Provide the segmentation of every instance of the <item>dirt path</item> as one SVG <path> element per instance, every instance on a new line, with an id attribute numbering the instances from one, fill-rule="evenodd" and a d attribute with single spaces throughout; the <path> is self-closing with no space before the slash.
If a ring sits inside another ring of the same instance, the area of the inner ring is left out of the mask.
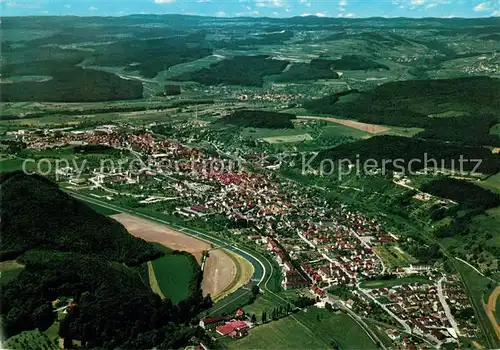
<path id="1" fill-rule="evenodd" d="M 500 341 L 500 327 L 497 321 L 496 322 L 495 314 L 496 312 L 500 312 L 500 310 L 496 310 L 496 306 L 497 300 L 500 296 L 500 286 L 497 286 L 494 290 L 489 297 L 487 306 L 486 304 L 485 306 L 486 312 L 495 331 L 497 337 Z"/>
<path id="2" fill-rule="evenodd" d="M 386 132 L 390 130 L 389 127 L 373 124 L 364 123 L 351 120 L 334 118 L 332 117 L 305 116 L 297 116 L 298 119 L 310 119 L 323 120 L 343 125 L 349 127 L 364 131 L 371 134 L 378 134 Z"/>

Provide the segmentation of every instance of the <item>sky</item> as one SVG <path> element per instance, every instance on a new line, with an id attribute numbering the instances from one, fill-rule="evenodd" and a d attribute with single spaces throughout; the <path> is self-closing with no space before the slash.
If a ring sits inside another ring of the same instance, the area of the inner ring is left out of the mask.
<path id="1" fill-rule="evenodd" d="M 323 17 L 359 18 L 379 16 L 386 17 L 481 17 L 500 16 L 500 0 L 0 0 L 1 16 L 49 15 L 108 16 L 122 16 L 132 14 L 180 14 L 225 17 L 249 16 L 258 17 L 288 17 L 313 15 Z"/>

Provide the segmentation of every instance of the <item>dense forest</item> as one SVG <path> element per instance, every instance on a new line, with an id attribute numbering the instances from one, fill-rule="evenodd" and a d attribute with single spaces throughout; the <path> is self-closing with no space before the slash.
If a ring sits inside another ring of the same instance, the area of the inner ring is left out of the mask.
<path id="1" fill-rule="evenodd" d="M 1 216 L 0 229 L 2 233 L 2 243 L 0 249 L 0 256 L 2 260 L 13 259 L 31 249 L 49 249 L 70 252 L 92 254 L 98 255 L 133 266 L 161 256 L 162 252 L 143 240 L 130 235 L 121 224 L 110 218 L 100 215 L 85 205 L 60 190 L 57 185 L 42 177 L 37 175 L 28 176 L 20 172 L 2 174 L 0 181 L 0 188 L 2 192 L 0 211 Z"/>
<path id="2" fill-rule="evenodd" d="M 80 57 L 61 60 L 36 61 L 28 63 L 19 63 L 5 66 L 1 70 L 2 78 L 6 78 L 18 76 L 46 76 L 50 80 L 38 81 L 24 81 L 12 83 L 2 83 L 0 91 L 0 101 L 5 102 L 27 101 L 66 102 L 90 102 L 114 100 L 126 100 L 139 99 L 143 97 L 143 88 L 141 82 L 137 81 L 121 79 L 117 75 L 101 71 L 86 69 L 76 66 L 80 61 Z"/>
<path id="3" fill-rule="evenodd" d="M 318 60 L 313 60 L 309 63 L 294 63 L 286 70 L 279 76 L 274 81 L 281 82 L 292 82 L 312 80 L 323 79 L 338 79 L 339 75 L 335 72 L 327 65 L 317 64 Z"/>
<path id="4" fill-rule="evenodd" d="M 472 209 L 479 209 L 483 210 L 495 207 L 500 205 L 500 195 L 497 194 L 464 180 L 459 180 L 451 178 L 442 178 L 444 179 L 435 180 L 423 185 L 421 190 L 439 197 L 450 199 L 459 203 L 465 208 Z"/>
<path id="5" fill-rule="evenodd" d="M 188 35 L 166 38 L 142 40 L 132 39 L 118 42 L 108 45 L 98 46 L 99 50 L 93 56 L 93 64 L 99 66 L 126 66 L 128 71 L 139 71 L 139 74 L 147 78 L 154 78 L 158 72 L 165 70 L 174 65 L 192 61 L 211 55 L 211 49 L 199 43 L 203 42 L 204 34 L 200 32 Z"/>
<path id="6" fill-rule="evenodd" d="M 174 306 L 169 299 L 162 300 L 150 290 L 149 286 L 141 280 L 140 275 L 133 269 L 100 257 L 70 253 L 64 253 L 46 250 L 35 250 L 22 255 L 19 260 L 26 264 L 26 269 L 15 279 L 2 288 L 1 310 L 6 334 L 10 336 L 25 330 L 37 328 L 45 331 L 52 323 L 56 315 L 53 311 L 50 302 L 62 296 L 70 296 L 75 299 L 77 306 L 71 310 L 61 323 L 59 333 L 64 339 L 80 340 L 84 348 L 114 348 L 122 346 L 126 348 L 146 348 L 152 346 L 163 348 L 179 347 L 185 345 L 198 331 L 194 328 L 183 326 L 201 311 L 211 306 L 210 298 L 203 298 L 199 289 L 196 294 Z M 157 330 L 170 335 L 162 338 L 144 339 L 148 333 Z"/>
<path id="7" fill-rule="evenodd" d="M 230 59 L 226 59 L 217 63 L 213 64 L 208 68 L 204 68 L 200 70 L 192 72 L 188 72 L 172 78 L 170 80 L 179 81 L 192 81 L 207 85 L 216 85 L 220 84 L 235 85 L 262 86 L 264 81 L 265 76 L 280 74 L 287 66 L 289 62 L 285 61 L 272 59 L 268 56 L 262 55 L 256 56 L 236 56 Z"/>
<path id="8" fill-rule="evenodd" d="M 229 124 L 245 128 L 246 127 L 278 129 L 294 128 L 292 120 L 296 118 L 294 115 L 282 113 L 278 113 L 269 111 L 245 110 L 238 110 L 231 114 L 220 119 L 215 122 L 215 125 L 225 124 Z"/>
<path id="9" fill-rule="evenodd" d="M 304 102 L 302 106 L 312 113 L 334 115 L 369 123 L 392 125 L 404 127 L 418 127 L 426 129 L 418 137 L 464 142 L 470 145 L 500 145 L 500 137 L 493 135 L 489 135 L 489 130 L 494 124 L 498 123 L 497 112 L 500 108 L 500 79 L 485 77 L 471 77 L 465 78 L 434 80 L 422 80 L 393 82 L 381 85 L 370 91 L 360 92 L 355 90 Z"/>
<path id="10" fill-rule="evenodd" d="M 197 314 L 213 306 L 210 297 L 203 298 L 200 286 L 201 273 L 194 279 L 190 297 L 175 305 L 168 299 L 163 300 L 152 292 L 147 281 L 142 276 L 140 263 L 157 258 L 163 253 L 145 241 L 133 237 L 119 224 L 113 220 L 95 212 L 58 189 L 55 184 L 44 178 L 36 175 L 30 176 L 16 172 L 1 175 L 2 200 L 1 204 L 2 260 L 14 258 L 25 266 L 24 270 L 15 278 L 2 286 L 0 313 L 6 337 L 13 336 L 23 331 L 37 328 L 43 331 L 50 327 L 57 316 L 51 302 L 62 297 L 71 297 L 75 302 L 61 322 L 59 328 L 59 334 L 69 349 L 73 341 L 80 341 L 83 348 L 177 348 L 206 339 L 203 331 L 197 327 Z"/>
<path id="11" fill-rule="evenodd" d="M 358 155 L 361 162 L 371 159 L 378 161 L 379 168 L 383 164 L 383 160 L 389 160 L 386 166 L 390 170 L 403 170 L 398 168 L 415 171 L 422 169 L 426 166 L 425 162 L 427 159 L 429 168 L 438 170 L 455 168 L 455 171 L 460 171 L 460 158 L 464 159 L 463 164 L 463 171 L 473 171 L 477 162 L 468 160 L 482 159 L 481 165 L 474 171 L 486 174 L 496 174 L 500 169 L 500 155 L 491 153 L 489 149 L 478 147 L 468 147 L 462 145 L 433 140 L 427 140 L 397 136 L 383 135 L 342 145 L 320 152 L 313 162 L 317 167 L 323 159 L 330 159 L 334 161 L 348 159 L 354 164 Z M 432 159 L 436 160 L 435 164 Z M 412 160 L 419 160 L 410 162 Z"/>

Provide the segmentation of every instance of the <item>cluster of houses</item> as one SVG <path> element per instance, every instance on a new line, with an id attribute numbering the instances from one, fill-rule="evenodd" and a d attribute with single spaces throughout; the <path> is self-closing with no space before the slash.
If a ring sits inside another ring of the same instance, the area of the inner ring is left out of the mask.
<path id="1" fill-rule="evenodd" d="M 391 287 L 377 288 L 370 291 L 371 295 L 378 299 L 382 298 L 387 301 L 386 304 L 387 308 L 410 326 L 414 333 L 423 335 L 435 343 L 451 342 L 455 342 L 458 336 L 446 314 L 438 295 L 438 288 L 436 284 L 412 283 Z"/>

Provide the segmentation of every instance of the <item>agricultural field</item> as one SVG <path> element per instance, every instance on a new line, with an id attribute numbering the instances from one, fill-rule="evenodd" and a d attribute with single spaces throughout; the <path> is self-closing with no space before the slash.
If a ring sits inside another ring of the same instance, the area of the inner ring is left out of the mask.
<path id="1" fill-rule="evenodd" d="M 224 344 L 229 349 L 276 349 L 278 343 L 280 348 L 287 349 L 317 349 L 331 348 L 337 346 L 341 349 L 376 349 L 376 346 L 367 335 L 352 318 L 345 314 L 336 314 L 322 309 L 310 308 L 306 310 L 260 326 L 250 331 L 248 335 L 240 340 L 230 341 Z"/>
<path id="2" fill-rule="evenodd" d="M 363 288 L 370 289 L 375 288 L 390 287 L 398 285 L 413 283 L 428 284 L 435 283 L 424 276 L 410 276 L 401 278 L 384 280 L 365 280 L 360 283 L 360 287 Z"/>
<path id="3" fill-rule="evenodd" d="M 335 118 L 333 117 L 329 117 L 307 116 L 300 116 L 299 119 L 309 119 L 322 120 L 343 125 L 349 127 L 357 129 L 366 132 L 370 134 L 379 134 L 389 132 L 390 128 L 385 126 L 373 124 L 364 123 L 351 120 Z"/>

